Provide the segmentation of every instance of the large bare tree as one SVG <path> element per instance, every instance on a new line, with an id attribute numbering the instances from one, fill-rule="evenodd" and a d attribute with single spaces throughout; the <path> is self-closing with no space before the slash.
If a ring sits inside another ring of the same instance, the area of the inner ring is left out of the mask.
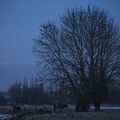
<path id="1" fill-rule="evenodd" d="M 45 65 L 46 72 L 49 79 L 61 82 L 66 86 L 68 86 L 73 89 L 74 93 L 78 100 L 78 106 L 84 111 L 88 110 L 89 103 L 92 102 L 95 106 L 95 110 L 100 110 L 100 104 L 107 99 L 108 87 L 109 83 L 114 80 L 120 78 L 120 51 L 119 46 L 120 42 L 119 35 L 119 30 L 117 26 L 112 18 L 108 16 L 108 13 L 103 10 L 94 7 L 92 8 L 88 7 L 87 9 L 74 9 L 69 11 L 64 15 L 60 19 L 60 25 L 58 26 L 53 22 L 49 22 L 41 26 L 40 33 L 40 38 L 35 40 L 35 51 L 39 58 L 38 60 L 42 59 L 45 62 L 41 62 Z"/>

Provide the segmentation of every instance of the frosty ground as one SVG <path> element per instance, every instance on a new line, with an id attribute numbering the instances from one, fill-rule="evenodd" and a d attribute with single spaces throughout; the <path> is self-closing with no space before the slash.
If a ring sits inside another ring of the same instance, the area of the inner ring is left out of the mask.
<path id="1" fill-rule="evenodd" d="M 42 115 L 34 115 L 33 119 L 32 116 L 26 116 L 25 119 L 28 120 L 34 120 L 32 119 L 37 120 L 120 120 L 120 110 L 103 110 L 105 111 L 97 112 L 82 112 L 76 113 L 78 112 L 59 113 L 46 114 Z"/>
<path id="2" fill-rule="evenodd" d="M 120 107 L 102 107 L 101 111 L 99 112 L 94 112 L 93 108 L 88 112 L 75 112 L 74 107 L 70 107 L 67 109 L 65 109 L 61 114 L 60 112 L 54 113 L 53 111 L 50 113 L 46 113 L 42 114 L 38 113 L 37 114 L 33 112 L 33 114 L 32 111 L 34 111 L 36 108 L 36 106 L 25 106 L 24 111 L 29 110 L 31 111 L 30 114 L 27 114 L 23 116 L 21 120 L 120 120 Z M 45 108 L 52 110 L 52 106 L 40 106 L 36 109 Z M 6 107 L 0 107 L 0 109 L 7 112 L 7 111 L 10 106 L 9 107 L 5 106 Z"/>
<path id="3" fill-rule="evenodd" d="M 94 110 L 92 106 L 91 109 L 89 112 L 75 112 L 75 111 L 74 107 L 69 107 L 69 109 L 65 109 L 62 113 L 58 113 L 60 112 L 56 113 L 52 112 L 51 114 L 39 114 L 26 116 L 25 117 L 24 119 L 27 120 L 120 120 L 120 107 L 118 106 L 114 107 L 116 106 L 109 107 L 108 106 L 104 107 L 101 107 L 101 111 L 99 112 L 94 112 Z"/>

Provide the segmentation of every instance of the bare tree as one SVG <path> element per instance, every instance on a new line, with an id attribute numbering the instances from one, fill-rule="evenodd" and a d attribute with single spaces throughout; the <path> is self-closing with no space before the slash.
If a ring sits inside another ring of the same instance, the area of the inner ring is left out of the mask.
<path id="1" fill-rule="evenodd" d="M 88 28 L 86 25 L 87 32 L 89 37 L 87 41 L 87 45 L 86 47 L 88 55 L 89 61 L 88 59 L 89 67 L 89 73 L 90 89 L 92 100 L 95 106 L 95 110 L 99 110 L 100 108 L 100 104 L 106 100 L 107 100 L 108 88 L 109 83 L 110 83 L 118 77 L 120 77 L 119 74 L 118 67 L 119 69 L 120 55 L 119 51 L 120 52 L 117 48 L 120 43 L 118 26 L 115 24 L 113 19 L 107 16 L 107 13 L 104 11 L 100 11 L 100 10 L 96 8 L 90 9 L 88 6 L 88 10 L 87 14 L 89 15 L 87 19 L 88 23 Z"/>
<path id="2" fill-rule="evenodd" d="M 108 16 L 107 12 L 94 7 L 92 8 L 88 7 L 87 9 L 77 9 L 69 11 L 65 15 L 61 17 L 61 23 L 59 28 L 54 22 L 49 22 L 41 26 L 40 34 L 40 38 L 35 41 L 35 51 L 40 59 L 44 58 L 44 62 L 45 68 L 47 72 L 48 79 L 53 80 L 60 82 L 64 82 L 64 86 L 65 85 L 71 86 L 69 87 L 73 89 L 75 95 L 79 101 L 78 103 L 81 107 L 81 110 L 84 111 L 88 110 L 89 104 L 92 100 L 95 106 L 95 110 L 100 110 L 100 104 L 106 100 L 108 91 L 108 86 L 111 80 L 115 80 L 118 76 L 119 79 L 119 70 L 120 56 L 119 49 L 117 49 L 118 44 L 120 43 L 118 26 L 114 23 L 113 19 Z"/>

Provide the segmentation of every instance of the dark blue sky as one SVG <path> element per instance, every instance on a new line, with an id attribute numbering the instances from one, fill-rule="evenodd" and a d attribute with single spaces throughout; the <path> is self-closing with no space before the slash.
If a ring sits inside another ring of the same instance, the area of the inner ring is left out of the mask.
<path id="1" fill-rule="evenodd" d="M 110 15 L 114 17 L 117 23 L 120 24 L 120 0 L 0 0 L 0 90 L 5 90 L 14 82 L 16 78 L 23 80 L 24 76 L 30 78 L 35 75 L 35 74 L 37 70 L 35 64 L 36 60 L 35 56 L 32 51 L 34 44 L 32 40 L 34 38 L 38 38 L 39 34 L 39 29 L 41 24 L 49 20 L 53 20 L 57 23 L 59 19 L 59 17 L 65 13 L 67 9 L 78 7 L 83 6 L 81 7 L 86 7 L 87 5 L 101 7 L 99 8 L 104 8 L 109 11 Z"/>

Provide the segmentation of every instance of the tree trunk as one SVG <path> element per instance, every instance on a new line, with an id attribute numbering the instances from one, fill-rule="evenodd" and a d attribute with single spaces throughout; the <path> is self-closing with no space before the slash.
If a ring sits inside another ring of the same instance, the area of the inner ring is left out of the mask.
<path id="1" fill-rule="evenodd" d="M 100 103 L 96 103 L 94 104 L 95 108 L 95 111 L 100 111 Z"/>
<path id="2" fill-rule="evenodd" d="M 87 112 L 89 109 L 89 102 L 85 99 L 79 99 L 77 103 L 76 108 L 75 107 L 76 112 Z"/>

